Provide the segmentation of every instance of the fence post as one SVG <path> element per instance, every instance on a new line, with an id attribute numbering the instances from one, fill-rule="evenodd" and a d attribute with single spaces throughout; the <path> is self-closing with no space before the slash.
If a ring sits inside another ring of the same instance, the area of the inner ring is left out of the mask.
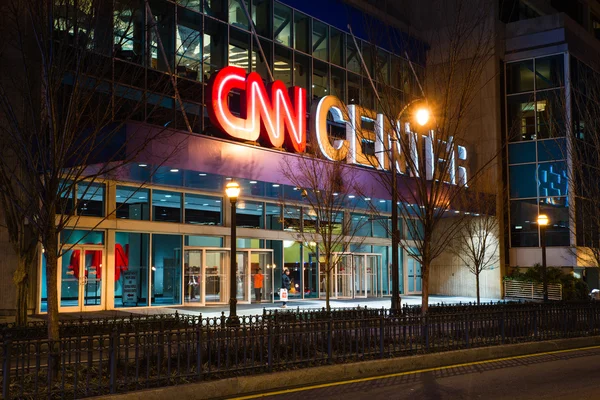
<path id="1" fill-rule="evenodd" d="M 196 352 L 196 365 L 198 380 L 202 379 L 202 315 L 200 314 L 197 325 L 197 329 Z"/>
<path id="2" fill-rule="evenodd" d="M 384 356 L 384 318 L 383 309 L 382 312 L 380 316 L 380 358 L 383 358 Z"/>
<path id="3" fill-rule="evenodd" d="M 118 346 L 119 334 L 115 327 L 110 334 L 109 343 L 109 352 L 110 372 L 109 370 L 110 378 L 110 393 L 112 394 L 116 393 L 116 384 L 117 364 Z"/>
<path id="4" fill-rule="evenodd" d="M 9 336 L 4 337 L 3 348 L 3 380 L 2 395 L 3 399 L 9 399 L 10 378 L 11 360 L 10 358 L 11 340 Z"/>
<path id="5" fill-rule="evenodd" d="M 425 350 L 428 351 L 429 351 L 429 317 L 427 313 L 424 318 L 424 326 L 425 346 Z"/>
<path id="6" fill-rule="evenodd" d="M 501 331 L 502 345 L 503 343 L 504 345 L 506 336 L 505 335 L 505 325 L 506 315 L 506 311 L 504 308 L 501 315 Z"/>
<path id="7" fill-rule="evenodd" d="M 536 309 L 535 308 L 533 317 L 534 333 L 534 338 L 536 339 L 540 338 L 537 336 L 539 335 L 538 328 L 538 310 Z"/>
<path id="8" fill-rule="evenodd" d="M 332 364 L 332 327 L 333 329 L 332 317 L 330 313 L 329 319 L 327 323 L 328 343 L 327 342 L 328 350 L 328 363 Z"/>
<path id="9" fill-rule="evenodd" d="M 467 312 L 465 315 L 465 325 L 464 323 L 465 329 L 465 342 L 466 348 L 469 348 L 469 315 Z"/>
<path id="10" fill-rule="evenodd" d="M 273 322 L 269 319 L 267 322 L 267 331 L 268 351 L 268 355 L 267 359 L 268 365 L 268 372 L 272 371 L 273 363 L 273 326 L 272 328 Z"/>

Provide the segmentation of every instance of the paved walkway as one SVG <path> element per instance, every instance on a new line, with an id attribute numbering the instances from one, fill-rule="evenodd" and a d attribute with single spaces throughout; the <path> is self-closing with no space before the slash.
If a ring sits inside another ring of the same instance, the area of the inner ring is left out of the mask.
<path id="1" fill-rule="evenodd" d="M 126 317 L 132 315 L 146 315 L 169 314 L 177 312 L 181 314 L 200 315 L 204 317 L 217 317 L 223 314 L 228 315 L 229 311 L 229 305 L 220 305 L 216 306 L 206 306 L 202 307 L 184 306 L 114 310 L 94 312 L 70 313 L 61 313 L 60 317 L 64 320 L 86 318 Z M 373 298 L 342 300 L 330 300 L 331 308 L 354 308 L 358 307 L 379 308 L 390 308 L 390 297 L 384 298 Z M 281 310 L 281 302 L 273 303 L 249 304 L 238 304 L 238 315 L 257 315 L 263 313 L 263 309 L 270 310 Z M 475 303 L 476 299 L 471 297 L 445 296 L 432 295 L 429 299 L 429 305 L 442 304 Z M 318 299 L 312 300 L 292 300 L 288 302 L 288 309 L 320 309 L 325 307 L 325 301 Z M 421 296 L 402 295 L 402 305 L 420 305 L 422 300 Z M 10 322 L 14 321 L 14 317 L 0 317 L 0 323 Z M 481 303 L 497 302 L 501 299 L 482 298 Z M 30 317 L 30 320 L 42 320 L 46 318 L 44 314 Z"/>

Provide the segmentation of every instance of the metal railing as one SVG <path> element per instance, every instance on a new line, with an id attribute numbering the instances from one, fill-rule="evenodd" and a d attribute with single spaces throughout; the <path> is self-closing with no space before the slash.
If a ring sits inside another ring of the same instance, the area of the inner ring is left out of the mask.
<path id="1" fill-rule="evenodd" d="M 410 307 L 394 314 L 386 310 L 361 309 L 301 312 L 265 312 L 262 316 L 242 317 L 239 327 L 228 326 L 225 316 L 214 318 L 174 315 L 163 317 L 81 321 L 62 323 L 60 343 L 51 343 L 36 330 L 45 332 L 45 326 L 33 325 L 25 329 L 3 326 L 0 347 L 1 383 L 3 398 L 76 398 L 114 393 L 279 370 L 361 360 L 386 358 L 487 346 L 600 334 L 600 301 L 587 303 L 466 305 L 433 307 L 424 317 Z M 56 378 L 51 383 L 47 381 L 48 367 L 55 359 L 58 363 Z"/>
<path id="2" fill-rule="evenodd" d="M 543 300 L 544 296 L 543 284 L 524 281 L 506 280 L 504 282 L 505 296 L 512 298 L 519 298 Z M 562 300 L 562 284 L 548 284 L 548 300 Z"/>

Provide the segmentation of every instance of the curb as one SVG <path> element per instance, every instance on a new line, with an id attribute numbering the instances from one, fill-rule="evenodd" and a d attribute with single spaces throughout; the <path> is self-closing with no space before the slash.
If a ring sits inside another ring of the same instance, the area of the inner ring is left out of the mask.
<path id="1" fill-rule="evenodd" d="M 159 400 L 175 397 L 179 400 L 194 399 L 216 399 L 290 388 L 328 383 L 336 381 L 364 378 L 395 373 L 450 366 L 460 364 L 560 350 L 566 350 L 600 345 L 600 336 L 564 339 L 549 341 L 505 345 L 411 356 L 324 366 L 287 371 L 230 378 L 133 392 L 103 397 L 113 400 Z"/>

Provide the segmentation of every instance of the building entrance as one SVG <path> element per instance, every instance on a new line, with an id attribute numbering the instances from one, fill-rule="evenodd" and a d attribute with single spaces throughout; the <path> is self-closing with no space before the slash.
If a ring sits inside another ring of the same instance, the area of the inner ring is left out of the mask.
<path id="1" fill-rule="evenodd" d="M 381 295 L 381 290 L 378 279 L 381 274 L 381 255 L 368 253 L 337 253 L 333 256 L 339 260 L 336 264 L 332 276 L 332 297 L 339 298 L 358 298 L 377 297 Z"/>
<path id="2" fill-rule="evenodd" d="M 60 259 L 58 296 L 60 300 L 59 307 L 60 312 L 96 311 L 104 309 L 105 299 L 104 276 L 106 272 L 103 268 L 105 264 L 105 252 L 103 246 L 86 245 L 88 246 L 76 246 L 65 252 Z"/>

